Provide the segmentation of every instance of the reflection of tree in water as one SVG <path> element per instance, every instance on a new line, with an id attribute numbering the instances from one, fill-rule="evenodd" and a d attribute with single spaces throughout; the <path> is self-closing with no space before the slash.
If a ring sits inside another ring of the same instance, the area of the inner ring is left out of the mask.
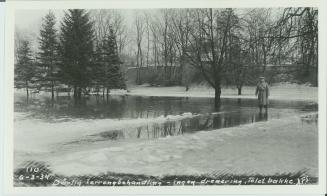
<path id="1" fill-rule="evenodd" d="M 258 121 L 267 121 L 268 119 L 268 111 L 267 111 L 263 113 L 261 112 L 259 112 L 258 117 Z"/>
<path id="2" fill-rule="evenodd" d="M 105 118 L 109 117 L 110 118 L 114 117 L 116 118 L 120 118 L 123 116 L 125 109 L 126 111 L 125 101 L 123 98 L 117 99 L 115 99 L 110 96 L 107 97 L 109 98 L 101 99 L 88 99 L 74 108 L 70 108 L 68 112 L 71 111 L 77 112 L 76 116 L 77 115 L 79 114 L 85 116 L 86 116 L 90 118 Z"/>
<path id="3" fill-rule="evenodd" d="M 35 99 L 30 101 L 28 105 L 23 105 L 19 102 L 15 103 L 15 111 L 21 109 L 32 112 L 36 115 L 34 116 L 44 117 L 48 119 L 59 117 L 86 118 L 90 119 L 99 118 L 122 118 L 125 114 L 128 109 L 128 105 L 126 103 L 126 99 L 124 96 L 114 97 L 109 96 L 108 99 L 101 99 L 94 97 L 85 97 L 81 99 L 77 100 L 72 99 L 67 96 L 58 96 L 53 102 L 50 98 L 40 99 Z"/>
<path id="4" fill-rule="evenodd" d="M 159 123 L 158 125 L 157 123 L 153 125 L 153 132 L 152 130 L 153 134 L 153 138 L 158 138 L 160 135 L 160 131 L 161 133 L 160 128 Z"/>
<path id="5" fill-rule="evenodd" d="M 221 121 L 221 117 L 218 115 L 214 117 L 213 118 L 213 128 L 220 128 L 222 125 Z"/>
<path id="6" fill-rule="evenodd" d="M 135 100 L 135 111 L 136 115 L 135 117 L 143 118 L 143 113 L 144 109 L 143 102 L 143 98 L 141 97 L 136 97 Z"/>
<path id="7" fill-rule="evenodd" d="M 153 138 L 157 138 L 169 136 L 173 136 L 183 134 L 183 133 L 185 130 L 184 123 L 181 121 L 168 121 L 164 123 L 155 123 L 151 125 L 142 126 L 135 128 L 136 134 L 136 138 L 146 138 L 150 139 Z"/>
<path id="8" fill-rule="evenodd" d="M 142 126 L 135 128 L 136 134 L 136 138 L 149 138 L 147 139 L 156 138 L 180 135 L 187 133 L 193 133 L 198 131 L 218 129 L 228 127 L 230 127 L 244 123 L 250 122 L 253 120 L 258 121 L 263 119 L 254 117 L 256 114 L 244 117 L 235 112 L 236 114 L 232 115 L 228 114 L 220 114 L 199 116 L 175 121 L 169 121 L 162 123 L 155 123 L 151 125 Z"/>
<path id="9" fill-rule="evenodd" d="M 150 122 L 145 125 L 132 128 L 128 127 L 121 129 L 126 137 L 135 138 L 155 138 L 185 134 L 186 133 L 193 133 L 197 131 L 210 130 L 236 126 L 243 124 L 266 120 L 268 119 L 268 114 L 259 114 L 257 107 L 256 102 L 252 100 L 242 100 L 228 99 L 224 100 L 224 104 L 217 108 L 213 108 L 207 103 L 208 99 L 160 97 L 122 96 L 111 95 L 106 99 L 99 97 L 91 96 L 81 100 L 75 101 L 69 97 L 61 96 L 56 98 L 54 102 L 47 98 L 31 99 L 29 103 L 21 102 L 15 98 L 15 111 L 30 111 L 32 118 L 39 117 L 41 118 L 54 119 L 58 117 L 85 118 L 89 119 L 104 118 L 120 119 L 121 118 L 155 118 L 159 116 L 176 115 L 186 112 L 198 113 L 199 115 L 184 119 L 174 121 L 170 120 L 163 123 L 155 124 Z M 299 102 L 298 105 L 293 102 L 293 110 L 313 110 L 318 106 L 315 104 L 310 104 L 303 102 Z M 280 115 L 281 111 L 275 109 L 270 111 L 273 116 Z M 277 105 L 286 106 L 276 102 Z"/>
<path id="10" fill-rule="evenodd" d="M 112 140 L 123 139 L 125 138 L 124 134 L 122 130 L 112 130 L 114 131 L 110 131 L 102 132 L 100 133 L 99 136 L 106 140 Z"/>
<path id="11" fill-rule="evenodd" d="M 218 119 L 215 119 L 215 127 L 229 126 L 238 122 L 254 122 L 265 119 L 260 117 L 257 111 L 253 111 L 257 106 L 256 100 L 241 100 L 241 102 L 235 99 L 223 99 L 223 103 L 217 110 L 212 107 L 212 99 L 202 98 L 187 98 L 165 97 L 151 97 L 110 95 L 107 99 L 100 96 L 90 96 L 76 102 L 69 96 L 59 96 L 52 102 L 50 98 L 39 96 L 35 98 L 30 98 L 29 103 L 19 97 L 15 97 L 15 111 L 33 113 L 33 116 L 43 118 L 53 118 L 57 117 L 72 118 L 123 118 L 155 118 L 159 116 L 176 115 L 186 112 L 198 113 L 202 114 L 220 111 L 231 113 L 233 120 L 225 119 L 221 119 L 223 125 L 219 125 Z M 287 108 L 295 110 L 306 111 L 317 111 L 317 104 L 311 104 L 307 102 L 271 101 L 271 108 L 283 109 Z M 234 114 L 232 110 L 237 110 L 237 112 L 244 112 L 239 114 Z M 272 115 L 276 116 L 275 111 Z M 250 110 L 246 108 L 251 108 Z"/>
<path id="12" fill-rule="evenodd" d="M 138 127 L 137 130 L 137 138 L 140 138 L 142 129 L 142 127 Z"/>

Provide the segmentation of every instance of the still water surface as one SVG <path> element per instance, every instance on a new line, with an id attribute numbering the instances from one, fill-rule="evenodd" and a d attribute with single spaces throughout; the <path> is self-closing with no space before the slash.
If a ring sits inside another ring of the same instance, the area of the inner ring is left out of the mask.
<path id="1" fill-rule="evenodd" d="M 85 142 L 92 142 L 110 140 L 137 139 L 151 139 L 197 132 L 198 131 L 206 131 L 256 122 L 302 114 L 306 112 L 317 111 L 317 104 L 312 102 L 302 101 L 271 101 L 270 106 L 267 113 L 260 114 L 255 99 L 223 99 L 220 108 L 216 109 L 213 107 L 214 103 L 212 98 L 194 98 L 172 97 L 153 97 L 131 96 L 112 96 L 108 99 L 99 98 L 91 96 L 77 103 L 70 97 L 59 97 L 53 102 L 48 98 L 37 98 L 31 99 L 28 104 L 23 98 L 15 98 L 15 112 L 29 112 L 27 118 L 40 119 L 44 120 L 50 123 L 55 123 L 61 121 L 68 121 L 76 119 L 137 119 L 135 118 L 150 119 L 162 116 L 168 117 L 171 116 L 182 115 L 186 113 L 190 114 L 184 118 L 176 120 L 169 120 L 169 117 L 164 123 L 150 123 L 145 126 L 136 126 L 132 128 L 113 130 L 109 129 L 103 132 L 87 136 L 89 137 L 78 141 L 72 141 L 72 143 Z M 125 134 L 128 132 L 133 134 Z"/>

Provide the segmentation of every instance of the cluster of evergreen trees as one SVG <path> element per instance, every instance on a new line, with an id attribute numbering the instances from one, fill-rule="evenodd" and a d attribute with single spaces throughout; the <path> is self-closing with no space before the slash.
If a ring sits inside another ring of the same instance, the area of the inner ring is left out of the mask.
<path id="1" fill-rule="evenodd" d="M 103 41 L 99 42 L 95 40 L 93 24 L 87 11 L 80 9 L 73 9 L 66 12 L 61 24 L 59 33 L 56 27 L 56 20 L 55 16 L 51 11 L 45 16 L 40 30 L 39 43 L 39 52 L 34 56 L 32 51 L 30 42 L 27 40 L 21 40 L 16 52 L 15 75 L 15 88 L 26 88 L 27 100 L 29 95 L 29 89 L 34 88 L 38 90 L 50 91 L 53 101 L 55 92 L 61 86 L 74 90 L 74 98 L 79 99 L 91 89 L 99 93 L 101 90 L 103 93 L 109 94 L 110 89 L 121 88 L 126 88 L 124 79 L 120 69 L 121 61 L 118 55 L 116 39 L 112 28 Z"/>

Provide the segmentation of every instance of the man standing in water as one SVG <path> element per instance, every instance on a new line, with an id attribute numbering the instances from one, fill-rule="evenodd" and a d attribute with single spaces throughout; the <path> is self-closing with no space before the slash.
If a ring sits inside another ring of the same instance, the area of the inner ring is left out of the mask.
<path id="1" fill-rule="evenodd" d="M 263 77 L 258 78 L 260 79 L 259 83 L 257 84 L 256 91 L 255 95 L 258 96 L 258 101 L 260 112 L 261 115 L 262 113 L 262 107 L 265 107 L 265 111 L 267 114 L 267 110 L 269 102 L 268 100 L 269 94 L 269 89 L 268 85 L 265 81 L 265 78 Z"/>

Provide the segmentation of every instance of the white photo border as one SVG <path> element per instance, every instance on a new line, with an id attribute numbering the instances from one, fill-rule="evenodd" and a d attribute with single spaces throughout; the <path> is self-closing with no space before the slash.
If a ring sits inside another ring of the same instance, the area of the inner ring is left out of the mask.
<path id="1" fill-rule="evenodd" d="M 292 193 L 307 194 L 322 194 L 326 193 L 326 96 L 327 36 L 326 26 L 327 14 L 327 1 L 323 0 L 251 0 L 146 0 L 111 0 L 103 1 L 88 1 L 12 1 L 6 2 L 5 31 L 5 60 L 4 75 L 5 89 L 4 98 L 5 116 L 4 120 L 5 124 L 4 141 L 4 162 L 3 169 L 4 173 L 5 193 L 10 194 L 20 193 L 29 194 L 35 193 L 40 194 L 58 193 L 73 194 L 141 194 L 150 194 L 152 195 L 161 194 L 223 194 L 288 194 Z M 223 8 L 228 7 L 232 8 L 295 7 L 318 7 L 319 21 L 319 46 L 318 99 L 319 117 L 318 124 L 319 132 L 318 136 L 319 144 L 319 173 L 317 185 L 262 185 L 258 186 L 252 185 L 232 186 L 234 185 L 222 186 L 184 186 L 148 187 L 13 187 L 13 129 L 14 125 L 13 118 L 13 89 L 14 84 L 13 79 L 14 71 L 14 44 L 15 10 L 22 10 L 49 9 L 117 9 L 136 9 L 159 8 L 209 8 Z"/>

